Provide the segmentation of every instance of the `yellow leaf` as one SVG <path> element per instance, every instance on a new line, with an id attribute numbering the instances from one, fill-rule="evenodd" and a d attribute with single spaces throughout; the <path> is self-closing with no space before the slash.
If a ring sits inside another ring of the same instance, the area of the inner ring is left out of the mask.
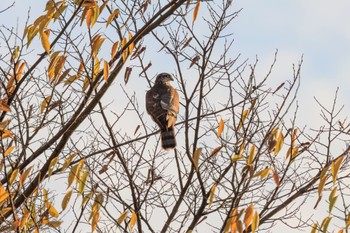
<path id="1" fill-rule="evenodd" d="M 343 233 L 345 231 L 342 229 L 337 232 L 339 233 Z"/>
<path id="2" fill-rule="evenodd" d="M 137 216 L 135 212 L 133 211 L 132 210 L 132 215 L 130 219 L 129 228 L 130 226 L 130 231 L 132 231 L 135 224 L 137 220 Z"/>
<path id="3" fill-rule="evenodd" d="M 42 101 L 41 108 L 41 112 L 42 114 L 48 105 L 51 99 L 51 96 L 49 96 L 45 97 L 46 98 Z"/>
<path id="4" fill-rule="evenodd" d="M 82 202 L 82 206 L 84 206 L 85 205 L 87 201 L 89 201 L 94 193 L 92 190 L 91 192 L 84 197 Z"/>
<path id="5" fill-rule="evenodd" d="M 193 25 L 197 18 L 200 6 L 200 0 L 197 0 L 196 6 L 195 6 L 193 14 L 192 25 Z"/>
<path id="6" fill-rule="evenodd" d="M 310 233 L 316 233 L 317 231 L 317 227 L 319 226 L 315 223 L 314 225 L 313 223 L 312 229 Z"/>
<path id="7" fill-rule="evenodd" d="M 219 124 L 217 135 L 217 137 L 220 137 L 224 129 L 224 123 L 221 117 Z"/>
<path id="8" fill-rule="evenodd" d="M 210 156 L 213 156 L 217 154 L 223 147 L 224 146 L 218 146 L 220 147 L 216 147 L 211 153 Z"/>
<path id="9" fill-rule="evenodd" d="M 346 228 L 347 230 L 350 225 L 350 214 L 348 214 L 346 220 L 345 219 Z M 1 202 L 0 201 L 0 203 L 1 203 Z"/>
<path id="10" fill-rule="evenodd" d="M 4 156 L 8 156 L 12 151 L 15 147 L 16 146 L 11 146 L 4 152 Z"/>
<path id="11" fill-rule="evenodd" d="M 104 61 L 104 74 L 103 72 L 105 82 L 107 82 L 107 80 L 109 76 L 110 69 L 109 64 L 105 59 Z"/>
<path id="12" fill-rule="evenodd" d="M 74 75 L 70 76 L 64 83 L 64 86 L 68 85 L 79 79 L 80 76 L 78 75 Z"/>
<path id="13" fill-rule="evenodd" d="M 330 222 L 332 218 L 332 217 L 329 216 L 327 217 L 323 220 L 321 225 L 322 231 L 323 232 L 327 232 L 328 227 Z"/>
<path id="14" fill-rule="evenodd" d="M 50 32 L 50 30 L 44 30 L 46 31 L 41 31 L 40 34 L 41 42 L 43 47 L 47 54 L 50 54 L 50 47 L 49 36 L 48 36 Z"/>
<path id="15" fill-rule="evenodd" d="M 64 197 L 61 204 L 62 210 L 65 210 L 67 207 L 71 197 L 72 193 L 73 190 L 71 190 L 67 192 Z"/>
<path id="16" fill-rule="evenodd" d="M 209 208 L 210 208 L 213 202 L 216 188 L 217 186 L 216 182 L 212 187 L 210 191 L 209 202 L 208 201 Z"/>
<path id="17" fill-rule="evenodd" d="M 118 224 L 121 224 L 126 218 L 128 214 L 127 210 L 126 209 L 118 218 L 117 220 Z"/>
<path id="18" fill-rule="evenodd" d="M 193 162 L 196 169 L 197 171 L 198 169 L 198 165 L 199 159 L 200 153 L 201 155 L 202 148 L 197 148 L 193 156 Z"/>
<path id="19" fill-rule="evenodd" d="M 249 109 L 247 109 L 243 111 L 239 125 L 237 130 L 239 130 L 242 126 L 243 128 L 244 121 L 246 120 L 247 116 L 249 113 Z"/>
<path id="20" fill-rule="evenodd" d="M 0 204 L 4 202 L 7 198 L 9 195 L 9 193 L 5 190 L 1 184 L 0 185 Z"/>
<path id="21" fill-rule="evenodd" d="M 98 58 L 96 56 L 95 61 L 94 68 L 93 79 L 95 79 L 100 69 L 100 62 Z"/>
<path id="22" fill-rule="evenodd" d="M 256 212 L 254 213 L 252 222 L 251 227 L 251 232 L 253 233 L 257 230 L 259 226 L 259 222 L 260 220 L 258 212 L 254 211 Z"/>
<path id="23" fill-rule="evenodd" d="M 62 223 L 62 221 L 49 221 L 45 224 L 47 225 L 54 228 L 58 228 Z"/>
<path id="24" fill-rule="evenodd" d="M 260 176 L 260 178 L 261 180 L 267 177 L 271 171 L 273 169 L 269 168 L 266 168 L 261 171 L 257 172 L 254 176 L 255 177 Z"/>
<path id="25" fill-rule="evenodd" d="M 79 187 L 78 192 L 81 194 L 83 192 L 86 185 L 86 183 L 88 176 L 88 170 L 86 169 L 83 173 L 81 177 L 80 176 Z"/>
<path id="26" fill-rule="evenodd" d="M 280 130 L 277 138 L 277 140 L 276 145 L 274 149 L 274 155 L 277 155 L 282 148 L 282 147 L 284 143 L 284 137 L 281 131 Z"/>
<path id="27" fill-rule="evenodd" d="M 55 218 L 59 217 L 59 214 L 55 207 L 50 203 L 48 201 L 48 212 L 50 215 L 51 216 Z"/>
<path id="28" fill-rule="evenodd" d="M 231 162 L 234 162 L 240 159 L 244 158 L 244 156 L 239 154 L 235 154 L 237 155 L 232 156 L 231 160 L 233 161 Z"/>
<path id="29" fill-rule="evenodd" d="M 340 157 L 334 162 L 333 160 L 332 164 L 331 171 L 333 183 L 335 183 L 335 182 L 337 178 L 338 173 L 342 162 L 345 156 L 346 155 L 344 155 Z"/>
<path id="30" fill-rule="evenodd" d="M 250 151 L 249 155 L 247 159 L 247 165 L 251 165 L 253 163 L 255 156 L 255 150 L 256 148 L 253 144 L 250 149 Z"/>
<path id="31" fill-rule="evenodd" d="M 9 185 L 11 185 L 15 180 L 16 179 L 19 172 L 19 169 L 15 169 L 11 174 L 9 180 Z"/>
<path id="32" fill-rule="evenodd" d="M 33 167 L 32 165 L 31 167 L 26 170 L 21 174 L 19 182 L 19 185 L 21 188 L 24 182 L 28 176 Z"/>
<path id="33" fill-rule="evenodd" d="M 119 9 L 118 9 L 114 10 L 114 11 L 108 18 L 106 23 L 106 27 L 108 27 L 108 26 L 112 21 L 114 18 L 118 17 L 119 13 Z"/>
<path id="34" fill-rule="evenodd" d="M 337 199 L 337 194 L 336 196 L 337 188 L 338 187 L 334 187 L 334 188 L 331 192 L 329 196 L 329 213 L 331 213 Z"/>
<path id="35" fill-rule="evenodd" d="M 253 218 L 254 205 L 252 204 L 250 204 L 248 208 L 247 207 L 244 219 L 245 228 L 248 229 L 248 227 L 251 223 Z"/>
<path id="36" fill-rule="evenodd" d="M 52 174 L 54 168 L 58 161 L 58 156 L 57 156 L 51 160 L 49 167 L 48 176 L 50 177 Z"/>
<path id="37" fill-rule="evenodd" d="M 92 232 L 95 231 L 96 227 L 97 229 L 97 225 L 99 220 L 99 212 L 98 212 L 94 213 L 94 214 L 92 218 L 92 222 L 91 226 L 92 228 Z"/>
<path id="38" fill-rule="evenodd" d="M 77 152 L 75 152 L 69 156 L 63 165 L 61 171 L 63 172 L 70 164 L 72 160 L 77 154 Z"/>

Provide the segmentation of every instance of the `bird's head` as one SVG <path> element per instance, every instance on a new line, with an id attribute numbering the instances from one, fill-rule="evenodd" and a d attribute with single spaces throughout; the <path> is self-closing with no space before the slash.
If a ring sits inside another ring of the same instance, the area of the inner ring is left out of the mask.
<path id="1" fill-rule="evenodd" d="M 171 74 L 167 73 L 161 73 L 156 77 L 156 81 L 154 81 L 158 84 L 166 84 L 171 81 L 175 81 L 174 80 Z"/>

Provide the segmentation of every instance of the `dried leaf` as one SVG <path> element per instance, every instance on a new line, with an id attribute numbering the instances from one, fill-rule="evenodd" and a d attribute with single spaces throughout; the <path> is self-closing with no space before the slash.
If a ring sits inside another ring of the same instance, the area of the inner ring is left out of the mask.
<path id="1" fill-rule="evenodd" d="M 132 54 L 132 52 L 135 46 L 134 42 L 131 42 L 128 48 L 129 52 L 129 54 Z M 133 36 L 129 31 L 128 33 L 129 37 L 129 42 L 133 37 Z"/>
<path id="2" fill-rule="evenodd" d="M 11 110 L 9 106 L 6 102 L 5 100 L 0 100 L 0 110 L 7 112 L 10 112 Z"/>
<path id="3" fill-rule="evenodd" d="M 246 210 L 244 219 L 245 229 L 249 229 L 248 228 L 251 223 L 253 218 L 254 206 L 253 204 L 250 204 L 248 208 Z"/>
<path id="4" fill-rule="evenodd" d="M 57 156 L 51 160 L 49 167 L 48 176 L 50 177 L 52 174 L 54 168 L 58 161 L 58 156 Z"/>
<path id="5" fill-rule="evenodd" d="M 274 169 L 273 178 L 275 183 L 278 188 L 280 184 L 280 181 L 278 175 L 277 169 Z"/>
<path id="6" fill-rule="evenodd" d="M 215 189 L 216 191 L 217 184 L 215 183 L 212 187 L 210 191 L 209 201 L 208 202 L 209 208 L 210 208 L 213 202 L 215 194 Z"/>
<path id="7" fill-rule="evenodd" d="M 63 165 L 61 171 L 63 172 L 70 164 L 72 160 L 77 154 L 77 152 L 75 152 L 69 156 Z"/>
<path id="8" fill-rule="evenodd" d="M 235 154 L 237 155 L 232 156 L 231 160 L 233 161 L 231 162 L 234 162 L 240 159 L 244 158 L 244 156 L 239 154 Z"/>
<path id="9" fill-rule="evenodd" d="M 48 203 L 48 212 L 50 215 L 51 216 L 55 218 L 58 218 L 59 216 L 59 214 L 55 207 L 49 202 Z"/>
<path id="10" fill-rule="evenodd" d="M 269 168 L 266 168 L 261 171 L 257 172 L 254 176 L 255 177 L 259 176 L 261 180 L 267 177 L 271 171 L 273 169 Z"/>
<path id="11" fill-rule="evenodd" d="M 224 146 L 218 146 L 220 147 L 216 147 L 211 153 L 210 156 L 213 156 L 217 154 L 223 147 Z"/>
<path id="12" fill-rule="evenodd" d="M 220 137 L 224 129 L 224 123 L 221 117 L 219 124 L 217 135 L 219 137 Z"/>
<path id="13" fill-rule="evenodd" d="M 199 159 L 200 153 L 201 155 L 202 148 L 197 148 L 193 156 L 193 162 L 196 169 L 197 171 L 198 169 L 198 165 Z"/>
<path id="14" fill-rule="evenodd" d="M 334 187 L 334 188 L 331 192 L 329 196 L 329 213 L 331 213 L 336 201 L 338 196 L 337 197 L 336 191 L 337 193 L 337 187 Z"/>
<path id="15" fill-rule="evenodd" d="M 9 195 L 9 193 L 5 190 L 1 184 L 0 185 L 0 204 L 4 202 L 7 198 Z M 2 214 L 2 209 L 1 212 Z"/>
<path id="16" fill-rule="evenodd" d="M 94 14 L 94 12 L 93 8 L 88 8 L 90 9 L 87 9 L 85 17 L 86 21 L 86 24 L 88 28 L 91 28 L 92 24 L 92 18 Z"/>
<path id="17" fill-rule="evenodd" d="M 317 231 L 318 226 L 315 222 L 315 224 L 313 224 L 312 229 L 310 233 L 316 233 Z"/>
<path id="18" fill-rule="evenodd" d="M 109 64 L 105 59 L 104 61 L 104 74 L 103 72 L 105 82 L 107 82 L 107 80 L 109 76 L 110 70 Z"/>
<path id="19" fill-rule="evenodd" d="M 192 21 L 192 25 L 193 25 L 197 18 L 200 6 L 200 0 L 197 0 L 197 1 L 196 5 L 194 9 Z"/>
<path id="20" fill-rule="evenodd" d="M 332 218 L 332 217 L 329 216 L 327 217 L 323 220 L 321 225 L 322 231 L 323 232 L 327 232 L 328 227 L 330 222 Z"/>
<path id="21" fill-rule="evenodd" d="M 249 113 L 249 109 L 247 109 L 243 111 L 240 122 L 238 126 L 238 129 L 236 130 L 238 130 L 243 127 L 244 121 L 246 120 L 247 116 Z"/>
<path id="22" fill-rule="evenodd" d="M 50 54 L 50 47 L 49 36 L 48 36 L 50 32 L 50 30 L 46 30 L 41 32 L 40 31 L 40 36 L 42 45 L 47 54 Z"/>
<path id="23" fill-rule="evenodd" d="M 343 160 L 345 156 L 344 154 L 343 156 L 339 157 L 334 163 L 334 161 L 332 162 L 331 171 L 333 183 L 335 183 L 335 182 L 337 178 L 340 167 Z"/>
<path id="24" fill-rule="evenodd" d="M 96 230 L 99 219 L 99 212 L 98 212 L 94 213 L 94 214 L 92 218 L 92 222 L 91 226 L 92 228 L 92 232 L 94 232 Z"/>
<path id="25" fill-rule="evenodd" d="M 135 212 L 133 211 L 132 210 L 132 215 L 130 219 L 129 228 L 130 226 L 130 231 L 132 231 L 137 220 L 137 216 Z"/>
<path id="26" fill-rule="evenodd" d="M 126 68 L 124 76 L 124 80 L 125 84 L 127 84 L 130 77 L 130 76 L 132 69 L 131 67 L 126 67 Z"/>
<path id="27" fill-rule="evenodd" d="M 112 47 L 111 54 L 111 58 L 113 59 L 116 53 L 119 46 L 119 43 L 121 42 L 118 41 L 114 43 Z"/>
<path id="28" fill-rule="evenodd" d="M 86 183 L 88 176 L 88 170 L 86 169 L 83 173 L 79 180 L 79 184 L 78 193 L 82 194 L 81 193 L 83 192 L 86 185 Z"/>
<path id="29" fill-rule="evenodd" d="M 8 156 L 12 151 L 15 147 L 16 146 L 10 146 L 4 153 L 4 157 Z"/>
<path id="30" fill-rule="evenodd" d="M 10 186 L 13 182 L 14 182 L 17 177 L 19 173 L 19 169 L 15 169 L 11 174 L 8 182 Z"/>
<path id="31" fill-rule="evenodd" d="M 120 9 L 118 9 L 114 10 L 114 11 L 108 18 L 106 23 L 106 27 L 108 27 L 108 26 L 112 21 L 114 18 L 118 17 L 120 11 L 118 10 Z"/>
<path id="32" fill-rule="evenodd" d="M 49 96 L 45 97 L 46 98 L 42 101 L 41 108 L 41 113 L 43 113 L 48 105 L 51 99 L 51 96 Z"/>
<path id="33" fill-rule="evenodd" d="M 257 230 L 259 226 L 259 222 L 260 220 L 258 212 L 254 211 L 256 212 L 254 213 L 252 222 L 251 227 L 251 232 L 253 233 Z"/>
<path id="34" fill-rule="evenodd" d="M 31 167 L 30 167 L 23 172 L 20 177 L 19 183 L 19 187 L 22 187 L 24 182 L 28 176 L 31 171 L 33 167 L 32 165 Z"/>
<path id="35" fill-rule="evenodd" d="M 71 190 L 67 192 L 64 197 L 61 204 L 62 210 L 65 210 L 67 207 L 71 197 L 73 190 Z"/>
<path id="36" fill-rule="evenodd" d="M 272 94 L 274 94 L 278 91 L 283 87 L 285 83 L 284 82 L 278 86 Z"/>
<path id="37" fill-rule="evenodd" d="M 250 151 L 249 155 L 247 159 L 247 165 L 251 165 L 253 163 L 255 156 L 255 152 L 256 148 L 253 144 L 250 149 Z"/>
<path id="38" fill-rule="evenodd" d="M 128 212 L 126 209 L 118 218 L 117 220 L 118 224 L 121 224 L 126 218 L 128 214 Z"/>
<path id="39" fill-rule="evenodd" d="M 277 139 L 276 145 L 274 149 L 274 155 L 276 156 L 282 148 L 282 147 L 284 143 L 284 137 L 281 131 L 279 130 L 278 136 Z"/>

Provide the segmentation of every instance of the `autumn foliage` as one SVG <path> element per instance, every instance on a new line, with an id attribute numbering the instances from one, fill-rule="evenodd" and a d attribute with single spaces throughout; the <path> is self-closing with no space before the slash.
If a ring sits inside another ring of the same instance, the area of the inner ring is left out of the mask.
<path id="1" fill-rule="evenodd" d="M 167 1 L 50 0 L 43 5 L 42 14 L 33 16 L 16 27 L 21 30 L 10 30 L 15 25 L 3 26 L 1 32 L 1 52 L 0 71 L 1 83 L 0 116 L 0 232 L 197 232 L 261 232 L 289 227 L 305 232 L 347 232 L 350 226 L 349 203 L 349 124 L 346 117 L 342 118 L 336 95 L 330 109 L 318 102 L 324 124 L 317 129 L 311 129 L 298 123 L 298 110 L 297 95 L 301 77 L 302 58 L 293 66 L 291 80 L 275 80 L 272 74 L 278 54 L 277 51 L 266 74 L 257 71 L 259 61 L 247 62 L 235 47 L 230 26 L 239 13 L 232 1 L 171 0 Z M 173 72 L 180 97 L 181 107 L 176 126 L 178 148 L 167 153 L 161 149 L 157 129 L 145 112 L 144 95 L 158 72 Z M 17 12 L 11 4 L 0 16 L 8 11 Z"/>

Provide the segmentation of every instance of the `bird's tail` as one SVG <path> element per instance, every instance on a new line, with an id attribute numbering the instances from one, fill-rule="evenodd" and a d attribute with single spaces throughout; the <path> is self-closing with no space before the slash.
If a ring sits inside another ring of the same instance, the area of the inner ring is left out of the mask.
<path id="1" fill-rule="evenodd" d="M 168 150 L 172 149 L 176 147 L 176 141 L 175 136 L 174 127 L 170 127 L 161 131 L 161 136 L 162 146 L 164 150 Z"/>

